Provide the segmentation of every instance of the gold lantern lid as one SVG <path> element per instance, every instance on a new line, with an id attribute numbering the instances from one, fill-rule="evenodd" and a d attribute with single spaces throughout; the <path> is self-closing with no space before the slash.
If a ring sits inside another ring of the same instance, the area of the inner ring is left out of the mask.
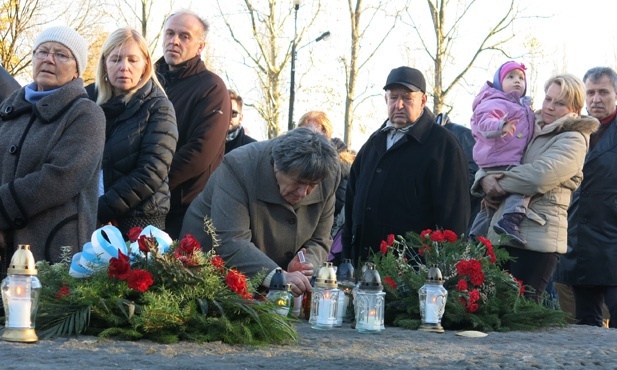
<path id="1" fill-rule="evenodd" d="M 26 245 L 20 244 L 17 249 L 14 253 L 11 259 L 10 264 L 7 270 L 7 275 L 37 275 L 38 272 L 36 268 L 35 263 L 34 257 L 30 249 L 30 245 Z"/>
<path id="2" fill-rule="evenodd" d="M 331 289 L 337 288 L 337 284 L 336 273 L 331 262 L 324 262 L 323 266 L 319 270 L 317 278 L 315 282 L 315 286 L 324 288 Z"/>

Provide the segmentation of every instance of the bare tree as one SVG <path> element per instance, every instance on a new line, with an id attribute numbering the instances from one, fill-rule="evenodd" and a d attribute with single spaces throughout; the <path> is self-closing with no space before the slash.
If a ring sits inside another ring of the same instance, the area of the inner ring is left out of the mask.
<path id="1" fill-rule="evenodd" d="M 3 0 L 0 4 L 0 61 L 4 67 L 11 75 L 16 76 L 25 74 L 25 70 L 31 63 L 32 42 L 40 26 L 45 23 L 42 19 L 42 12 L 46 4 L 44 1 L 36 0 Z"/>
<path id="2" fill-rule="evenodd" d="M 491 9 L 480 8 L 477 0 L 458 1 L 442 0 L 426 0 L 432 21 L 433 37 L 427 32 L 422 32 L 416 22 L 423 15 L 407 10 L 409 24 L 415 31 L 420 40 L 421 47 L 431 58 L 433 65 L 433 112 L 438 113 L 444 111 L 444 106 L 448 107 L 448 113 L 453 107 L 447 104 L 447 97 L 477 62 L 479 57 L 485 53 L 491 51 L 512 58 L 504 46 L 514 38 L 513 25 L 516 20 L 523 17 L 518 5 L 518 0 L 510 0 L 503 2 L 491 2 Z M 457 53 L 452 50 L 457 42 L 461 45 L 459 38 L 459 31 L 465 27 L 469 29 L 471 24 L 478 28 L 477 21 L 482 19 L 482 26 L 485 30 L 475 41 L 465 40 L 464 49 Z M 445 81 L 445 73 L 447 68 L 449 76 L 453 76 L 449 81 Z"/>
<path id="3" fill-rule="evenodd" d="M 408 2 L 397 4 L 398 8 L 389 14 L 386 10 L 390 10 L 393 6 L 391 1 L 381 0 L 376 3 L 370 1 L 368 6 L 361 0 L 347 0 L 348 9 L 350 18 L 351 43 L 349 57 L 340 58 L 345 70 L 346 78 L 345 114 L 344 123 L 344 140 L 347 145 L 351 146 L 351 135 L 353 128 L 355 106 L 371 96 L 366 94 L 366 90 L 358 94 L 357 89 L 358 76 L 361 71 L 374 56 L 395 27 L 403 9 L 407 8 Z M 365 40 L 368 34 L 375 39 L 373 24 L 381 22 L 387 18 L 392 19 L 392 23 L 377 38 L 377 42 L 369 42 Z M 361 21 L 365 22 L 364 26 Z"/>
<path id="4" fill-rule="evenodd" d="M 108 15 L 114 19 L 119 27 L 133 27 L 137 29 L 148 42 L 150 52 L 154 55 L 159 45 L 159 41 L 164 27 L 164 23 L 175 7 L 175 0 L 168 0 L 164 2 L 164 8 L 161 9 L 162 2 L 154 0 L 116 0 L 109 8 Z"/>
<path id="5" fill-rule="evenodd" d="M 538 80 L 539 72 L 539 68 L 542 61 L 546 59 L 546 55 L 544 54 L 543 50 L 539 41 L 535 36 L 529 35 L 526 39 L 523 46 L 527 49 L 528 53 L 527 59 L 530 65 L 527 71 L 527 95 L 533 97 L 539 96 L 536 89 L 537 85 L 535 82 Z M 532 105 L 533 107 L 533 100 Z"/>
<path id="6" fill-rule="evenodd" d="M 275 138 L 281 130 L 281 116 L 283 111 L 282 86 L 284 80 L 283 73 L 290 62 L 292 43 L 284 41 L 287 28 L 294 12 L 290 2 L 282 2 L 282 4 L 276 0 L 268 0 L 266 5 L 260 6 L 266 2 L 255 3 L 251 0 L 242 0 L 239 9 L 229 12 L 225 12 L 222 7 L 221 2 L 217 0 L 218 7 L 223 20 L 233 40 L 240 48 L 245 58 L 244 64 L 255 71 L 259 86 L 261 95 L 260 101 L 252 105 L 267 123 L 268 127 L 268 138 Z M 297 43 L 303 38 L 305 31 L 316 20 L 320 7 L 320 1 L 314 4 L 311 18 L 298 32 Z"/>
<path id="7" fill-rule="evenodd" d="M 0 4 L 0 55 L 0 61 L 11 75 L 25 77 L 32 60 L 32 48 L 35 37 L 41 30 L 53 20 L 60 21 L 79 32 L 88 41 L 93 41 L 100 33 L 100 25 L 104 21 L 100 16 L 100 8 L 97 0 L 81 0 L 70 4 L 54 2 L 49 0 L 3 0 Z"/>

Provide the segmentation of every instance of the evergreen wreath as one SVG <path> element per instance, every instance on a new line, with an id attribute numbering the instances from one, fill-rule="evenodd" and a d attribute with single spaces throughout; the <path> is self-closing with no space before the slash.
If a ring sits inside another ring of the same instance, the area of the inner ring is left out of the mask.
<path id="1" fill-rule="evenodd" d="M 216 254 L 217 239 L 210 221 L 205 219 L 205 231 L 213 237 L 215 248 L 204 253 L 196 239 L 189 235 L 174 243 L 162 254 L 155 236 L 143 234 L 142 229 L 132 229 L 129 234 L 139 246 L 139 251 L 125 254 L 120 251 L 106 263 L 89 266 L 93 272 L 90 276 L 82 278 L 70 275 L 71 254 L 66 249 L 61 263 L 51 265 L 47 262 L 37 262 L 42 288 L 37 319 L 37 332 L 41 338 L 76 336 L 82 334 L 98 335 L 101 339 L 110 336 L 129 340 L 148 339 L 163 343 L 172 343 L 182 340 L 203 342 L 214 341 L 236 344 L 294 343 L 297 339 L 297 333 L 291 319 L 277 314 L 274 304 L 253 297 L 263 275 L 248 279 L 239 271 L 226 267 L 221 257 Z"/>

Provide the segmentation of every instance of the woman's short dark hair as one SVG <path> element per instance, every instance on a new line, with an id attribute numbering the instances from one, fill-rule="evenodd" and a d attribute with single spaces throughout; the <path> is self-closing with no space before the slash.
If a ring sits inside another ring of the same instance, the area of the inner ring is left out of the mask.
<path id="1" fill-rule="evenodd" d="M 327 177 L 328 175 L 339 171 L 339 163 L 337 151 L 328 139 L 323 135 L 310 128 L 301 127 L 290 131 L 275 139 L 272 149 L 272 155 L 274 163 L 279 171 L 285 174 L 293 174 L 302 180 L 312 181 L 320 181 Z"/>

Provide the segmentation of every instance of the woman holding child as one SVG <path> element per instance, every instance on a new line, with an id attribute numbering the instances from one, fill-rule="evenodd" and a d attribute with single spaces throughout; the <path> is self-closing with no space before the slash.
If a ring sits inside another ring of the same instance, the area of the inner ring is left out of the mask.
<path id="1" fill-rule="evenodd" d="M 535 131 L 522 157 L 521 164 L 509 170 L 491 174 L 482 169 L 478 172 L 471 192 L 484 197 L 485 205 L 497 209 L 491 220 L 488 237 L 493 243 L 505 245 L 513 260 L 506 267 L 514 277 L 530 288 L 527 292 L 528 296 L 539 301 L 554 272 L 558 259 L 558 255 L 566 252 L 567 224 L 567 209 L 570 203 L 571 193 L 580 185 L 582 178 L 582 169 L 589 142 L 589 135 L 597 129 L 599 122 L 594 118 L 581 116 L 585 95 L 585 87 L 581 80 L 571 74 L 563 74 L 550 78 L 545 85 L 545 97 L 542 104 L 542 109 L 535 113 Z M 527 244 L 523 246 L 507 238 L 501 238 L 493 227 L 503 216 L 506 202 L 500 202 L 503 197 L 512 193 L 531 197 L 524 216 L 519 225 L 519 234 Z"/>

